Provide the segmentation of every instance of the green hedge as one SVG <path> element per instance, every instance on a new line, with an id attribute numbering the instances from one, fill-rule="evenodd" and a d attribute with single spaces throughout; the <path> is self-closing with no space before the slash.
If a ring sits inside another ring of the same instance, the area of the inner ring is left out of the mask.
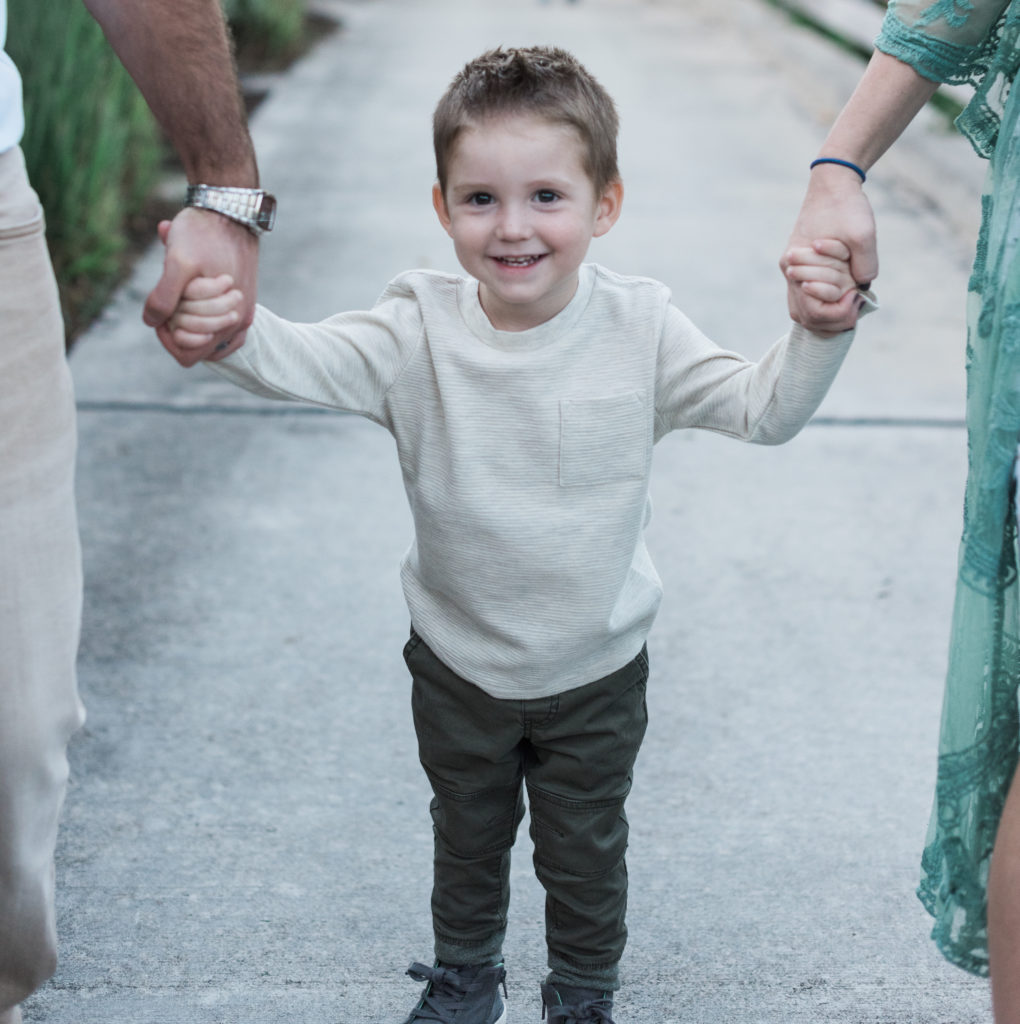
<path id="1" fill-rule="evenodd" d="M 223 6 L 237 45 L 242 66 L 285 63 L 295 55 L 302 45 L 306 11 L 306 0 L 223 0 Z"/>
<path id="2" fill-rule="evenodd" d="M 8 0 L 8 36 L 6 49 L 21 71 L 24 83 L 26 130 L 22 144 L 31 180 L 46 211 L 50 248 L 60 287 L 70 337 L 99 312 L 125 269 L 131 229 L 158 179 L 166 157 L 166 147 L 150 112 L 81 0 Z M 226 11 L 243 53 L 255 53 L 246 65 L 293 55 L 300 44 L 305 16 L 305 0 L 224 0 Z"/>

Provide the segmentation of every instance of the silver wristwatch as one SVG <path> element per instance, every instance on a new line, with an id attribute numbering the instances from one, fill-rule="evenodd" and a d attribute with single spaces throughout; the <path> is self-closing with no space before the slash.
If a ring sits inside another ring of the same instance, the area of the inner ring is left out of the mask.
<path id="1" fill-rule="evenodd" d="M 214 211 L 245 226 L 257 236 L 272 229 L 276 213 L 276 199 L 272 194 L 259 189 L 198 184 L 188 186 L 185 205 Z"/>

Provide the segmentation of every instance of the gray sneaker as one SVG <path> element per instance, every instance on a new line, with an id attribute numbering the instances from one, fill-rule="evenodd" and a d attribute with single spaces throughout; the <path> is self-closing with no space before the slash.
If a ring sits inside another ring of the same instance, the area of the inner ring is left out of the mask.
<path id="1" fill-rule="evenodd" d="M 434 1022 L 438 1024 L 506 1024 L 505 982 L 506 973 L 502 963 L 495 965 L 455 966 L 437 964 L 432 968 L 419 963 L 413 963 L 407 972 L 414 980 L 427 983 L 418 1004 L 402 1024 L 417 1024 L 421 1022 Z M 498 992 L 502 985 L 503 996 Z"/>
<path id="2" fill-rule="evenodd" d="M 613 1002 L 613 993 L 607 991 L 555 984 L 542 984 L 543 1020 L 548 1016 L 549 1024 L 614 1024 L 611 1017 Z"/>

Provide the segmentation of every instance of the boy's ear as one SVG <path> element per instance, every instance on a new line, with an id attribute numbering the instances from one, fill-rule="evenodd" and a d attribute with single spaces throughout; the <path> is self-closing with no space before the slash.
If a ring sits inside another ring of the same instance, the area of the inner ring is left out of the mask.
<path id="1" fill-rule="evenodd" d="M 436 182 L 433 186 L 432 193 L 433 205 L 441 224 L 448 234 L 450 233 L 451 221 L 441 186 Z"/>
<path id="2" fill-rule="evenodd" d="M 596 220 L 593 232 L 593 238 L 606 234 L 615 223 L 621 213 L 624 191 L 622 181 L 616 180 L 608 185 L 598 202 Z"/>

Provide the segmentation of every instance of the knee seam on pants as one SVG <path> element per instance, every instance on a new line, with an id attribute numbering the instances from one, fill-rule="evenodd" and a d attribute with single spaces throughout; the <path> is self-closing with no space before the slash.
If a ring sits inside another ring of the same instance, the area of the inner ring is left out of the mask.
<path id="1" fill-rule="evenodd" d="M 529 797 L 532 802 L 545 802 L 561 808 L 573 810 L 604 810 L 616 807 L 623 807 L 629 792 L 629 785 L 627 792 L 617 797 L 592 800 L 578 800 L 561 797 L 551 793 L 529 783 L 527 787 Z"/>

